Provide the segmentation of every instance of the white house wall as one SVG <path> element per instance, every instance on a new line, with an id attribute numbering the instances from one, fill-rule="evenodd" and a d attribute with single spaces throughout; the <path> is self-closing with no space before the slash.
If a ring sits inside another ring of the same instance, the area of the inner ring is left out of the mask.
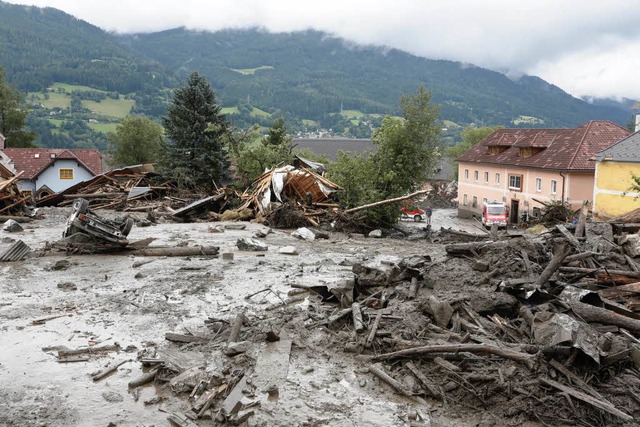
<path id="1" fill-rule="evenodd" d="M 62 159 L 57 160 L 40 174 L 36 179 L 35 186 L 35 192 L 45 185 L 55 192 L 60 192 L 80 182 L 85 181 L 93 177 L 84 167 L 74 160 Z M 60 169 L 73 169 L 73 179 L 60 179 Z"/>

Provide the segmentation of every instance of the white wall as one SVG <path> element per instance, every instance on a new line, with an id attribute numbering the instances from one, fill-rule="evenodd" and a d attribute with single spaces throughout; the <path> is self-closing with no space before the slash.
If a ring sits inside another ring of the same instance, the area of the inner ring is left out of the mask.
<path id="1" fill-rule="evenodd" d="M 89 179 L 94 176 L 89 172 L 75 160 L 62 159 L 58 159 L 46 169 L 36 178 L 35 187 L 36 191 L 45 185 L 55 192 L 60 192 L 78 183 Z M 74 169 L 74 174 L 73 179 L 59 179 L 59 169 Z"/>

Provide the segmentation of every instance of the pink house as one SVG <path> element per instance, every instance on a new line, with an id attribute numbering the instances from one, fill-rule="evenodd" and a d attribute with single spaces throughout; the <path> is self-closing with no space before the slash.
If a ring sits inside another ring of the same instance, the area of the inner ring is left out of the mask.
<path id="1" fill-rule="evenodd" d="M 483 201 L 502 201 L 510 208 L 509 222 L 517 223 L 524 214 L 535 215 L 542 206 L 538 201 L 566 201 L 576 210 L 584 200 L 590 200 L 593 196 L 595 165 L 593 159 L 596 154 L 629 135 L 629 130 L 608 121 L 590 121 L 575 129 L 501 129 L 494 132 L 459 157 L 458 198 L 460 216 L 481 216 Z"/>

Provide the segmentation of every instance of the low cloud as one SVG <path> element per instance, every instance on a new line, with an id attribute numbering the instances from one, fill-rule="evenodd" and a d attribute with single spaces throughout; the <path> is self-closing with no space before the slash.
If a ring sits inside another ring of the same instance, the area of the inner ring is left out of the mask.
<path id="1" fill-rule="evenodd" d="M 16 3 L 55 7 L 107 30 L 118 32 L 152 32 L 182 26 L 192 29 L 215 31 L 226 28 L 260 27 L 275 32 L 288 32 L 311 28 L 325 31 L 358 43 L 390 46 L 433 59 L 446 59 L 470 63 L 515 75 L 524 73 L 537 75 L 575 95 L 640 98 L 640 87 L 634 74 L 638 60 L 634 54 L 640 51 L 640 9 L 623 0 L 566 0 L 562 2 L 551 0 L 522 1 L 496 0 L 481 2 L 474 0 L 397 0 L 391 3 L 377 0 L 341 0 L 307 1 L 273 0 L 266 2 L 259 0 L 184 0 L 180 2 L 163 0 L 111 1 L 81 0 L 11 0 Z"/>

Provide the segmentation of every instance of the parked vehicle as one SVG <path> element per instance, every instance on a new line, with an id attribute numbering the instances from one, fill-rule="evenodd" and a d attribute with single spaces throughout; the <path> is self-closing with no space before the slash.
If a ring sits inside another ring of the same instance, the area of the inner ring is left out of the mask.
<path id="1" fill-rule="evenodd" d="M 425 217 L 425 211 L 414 205 L 410 204 L 401 204 L 400 208 L 401 214 L 401 218 L 407 219 L 411 219 L 417 222 L 422 221 Z"/>
<path id="2" fill-rule="evenodd" d="M 484 202 L 482 209 L 482 224 L 486 227 L 491 227 L 494 223 L 498 225 L 498 227 L 506 227 L 508 219 L 509 213 L 508 207 L 503 202 L 494 201 L 490 202 Z"/>
<path id="3" fill-rule="evenodd" d="M 120 220 L 110 220 L 99 216 L 89 209 L 89 203 L 86 199 L 79 198 L 74 201 L 72 213 L 67 221 L 63 237 L 69 237 L 75 234 L 80 233 L 88 235 L 92 238 L 121 245 L 128 245 L 127 237 L 133 226 L 134 222 L 132 218 L 128 218 Z"/>

